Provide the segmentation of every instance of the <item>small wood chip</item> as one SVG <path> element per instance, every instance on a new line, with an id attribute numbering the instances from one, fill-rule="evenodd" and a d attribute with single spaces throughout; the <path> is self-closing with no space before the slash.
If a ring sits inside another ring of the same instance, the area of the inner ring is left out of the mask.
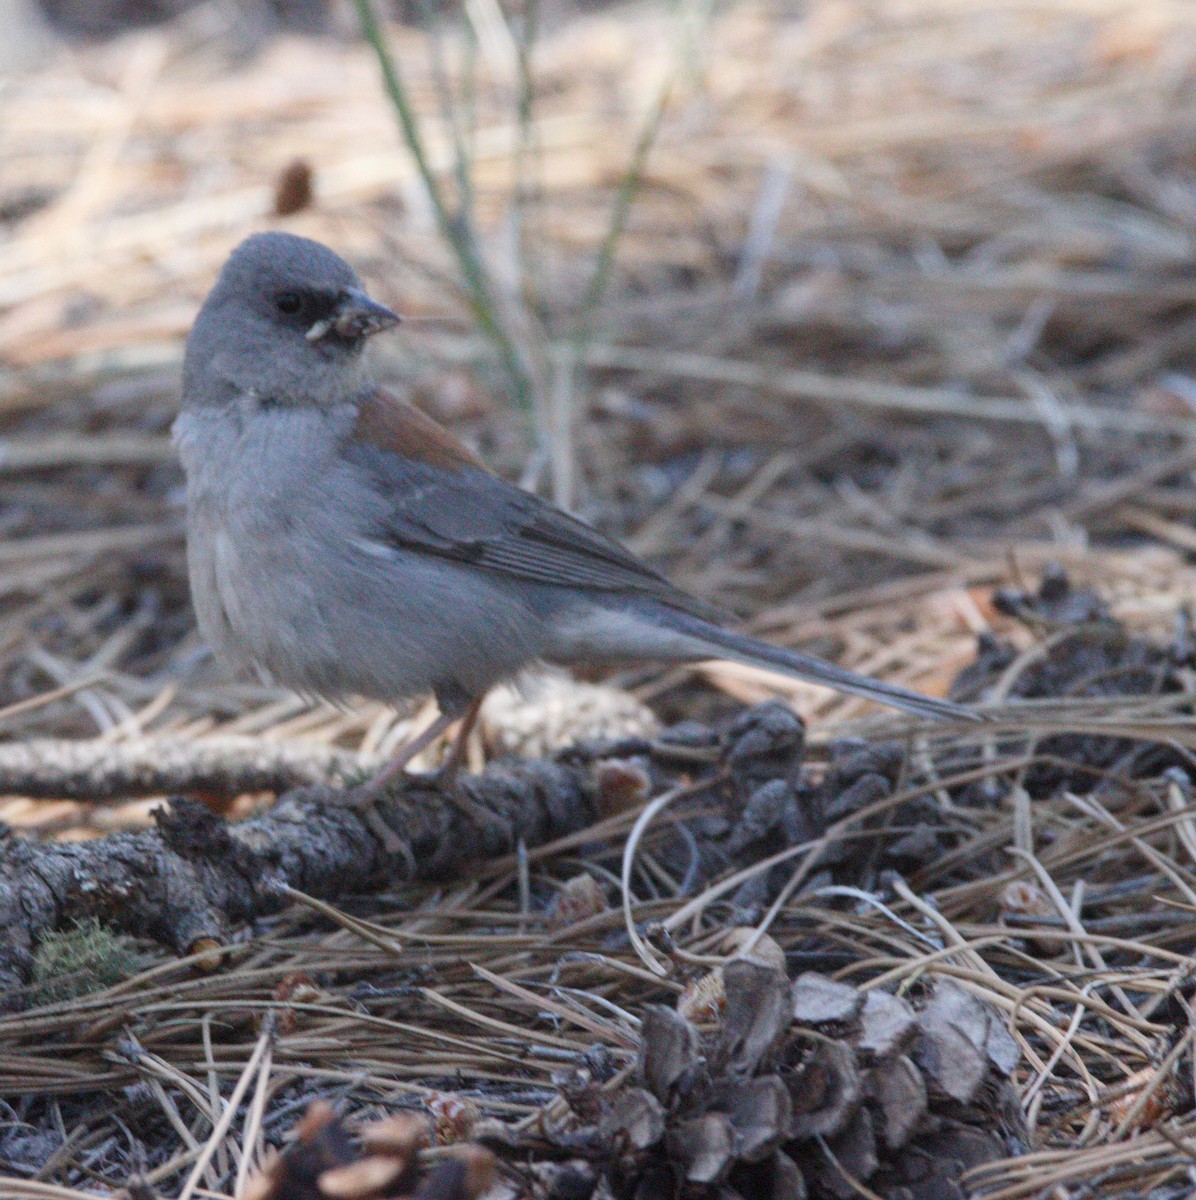
<path id="1" fill-rule="evenodd" d="M 696 1185 L 712 1185 L 721 1181 L 734 1163 L 735 1132 L 729 1118 L 723 1113 L 709 1112 L 699 1117 L 677 1123 L 668 1133 L 666 1145 L 670 1157 L 682 1167 L 686 1181 Z"/>
<path id="2" fill-rule="evenodd" d="M 882 1063 L 871 1070 L 867 1078 L 867 1090 L 875 1101 L 883 1120 L 883 1136 L 887 1147 L 895 1150 L 906 1144 L 917 1128 L 927 1110 L 927 1089 L 921 1074 L 909 1058 L 903 1055 Z"/>
<path id="3" fill-rule="evenodd" d="M 599 1125 L 599 1138 L 605 1142 L 622 1140 L 630 1150 L 642 1151 L 656 1144 L 665 1136 L 665 1113 L 660 1101 L 650 1092 L 641 1088 L 626 1088 L 617 1094 Z"/>
<path id="4" fill-rule="evenodd" d="M 274 208 L 276 215 L 283 216 L 291 215 L 309 207 L 314 199 L 313 176 L 312 168 L 306 160 L 297 158 L 289 163 L 279 175 L 275 185 Z"/>
<path id="5" fill-rule="evenodd" d="M 913 1038 L 917 1023 L 916 1013 L 903 998 L 876 989 L 866 992 L 860 1016 L 861 1031 L 856 1041 L 857 1049 L 866 1057 L 872 1059 L 886 1059 L 903 1051 Z"/>
<path id="6" fill-rule="evenodd" d="M 806 972 L 798 976 L 793 987 L 794 999 L 793 1016 L 800 1025 L 817 1026 L 830 1023 L 845 1024 L 856 1017 L 864 1003 L 863 995 L 853 987 L 812 972 Z"/>
<path id="7" fill-rule="evenodd" d="M 1131 1089 L 1108 1104 L 1109 1116 L 1115 1126 L 1119 1126 L 1137 1103 L 1145 1088 L 1151 1084 L 1157 1073 L 1157 1067 L 1148 1066 L 1130 1075 L 1122 1086 Z M 1149 1129 L 1168 1116 L 1173 1108 L 1175 1090 L 1172 1081 L 1163 1081 L 1151 1094 L 1130 1126 L 1131 1130 Z"/>
<path id="8" fill-rule="evenodd" d="M 346 1165 L 325 1170 L 318 1177 L 319 1189 L 330 1200 L 365 1200 L 383 1191 L 403 1173 L 407 1163 L 393 1156 L 372 1155 Z"/>
<path id="9" fill-rule="evenodd" d="M 591 874 L 584 872 L 567 881 L 553 898 L 547 913 L 547 925 L 554 930 L 567 928 L 578 922 L 606 911 L 609 906 L 601 886 Z"/>
<path id="10" fill-rule="evenodd" d="M 688 1076 L 693 1077 L 701 1062 L 699 1033 L 684 1017 L 663 1005 L 649 1005 L 645 1011 L 642 1027 L 638 1072 L 646 1087 L 663 1103 L 668 1104 L 674 1087 Z"/>

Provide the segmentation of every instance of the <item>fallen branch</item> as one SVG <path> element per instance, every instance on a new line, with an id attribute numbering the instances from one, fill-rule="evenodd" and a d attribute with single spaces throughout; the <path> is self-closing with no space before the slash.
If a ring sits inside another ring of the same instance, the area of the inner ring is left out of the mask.
<path id="1" fill-rule="evenodd" d="M 13 991 L 28 982 L 39 937 L 91 916 L 117 931 L 152 938 L 180 953 L 225 945 L 234 926 L 276 912 L 288 904 L 287 886 L 324 899 L 381 888 L 399 879 L 433 880 L 459 876 L 469 862 L 513 852 L 521 841 L 533 847 L 591 824 L 598 792 L 592 762 L 568 765 L 539 761 L 502 763 L 481 775 L 462 778 L 455 798 L 446 797 L 429 782 L 410 780 L 399 794 L 379 802 L 372 816 L 393 831 L 394 839 L 381 837 L 369 815 L 337 802 L 338 793 L 327 787 L 292 790 L 263 816 L 230 825 L 197 801 L 177 799 L 155 812 L 156 828 L 76 843 L 52 843 L 12 836 L 0 845 L 0 1008 L 14 1006 Z"/>
<path id="2" fill-rule="evenodd" d="M 599 817 L 643 801 L 652 789 L 682 769 L 690 779 L 698 771 L 732 771 L 728 794 L 736 808 L 752 809 L 749 797 L 768 780 L 792 780 L 800 766 L 804 741 L 802 721 L 783 704 L 767 703 L 738 716 L 719 731 L 684 725 L 650 743 L 639 738 L 564 751 L 558 760 L 501 760 L 479 775 L 462 777 L 449 796 L 430 778 L 408 777 L 393 794 L 364 811 L 343 803 L 344 793 L 326 785 L 287 791 L 265 815 L 230 824 L 196 800 L 176 799 L 154 812 L 155 828 L 73 843 L 44 842 L 12 835 L 0 842 L 0 1009 L 17 1007 L 31 974 L 35 945 L 48 933 L 90 917 L 119 932 L 151 938 L 182 954 L 223 947 L 236 926 L 275 913 L 290 902 L 292 888 L 320 900 L 379 890 L 398 881 L 462 878 L 471 864 L 514 852 L 521 843 L 531 849 L 589 827 Z M 662 778 L 650 780 L 644 768 L 648 757 L 660 760 Z M 185 781 L 188 791 L 202 790 L 194 775 Z M 787 785 L 782 789 L 795 805 L 797 793 Z"/>
<path id="3" fill-rule="evenodd" d="M 0 793 L 32 797 L 104 802 L 138 796 L 187 792 L 228 799 L 247 792 L 283 792 L 299 787 L 350 782 L 362 778 L 379 761 L 351 751 L 293 741 L 273 743 L 251 736 L 226 735 L 192 739 L 157 736 L 116 743 L 97 740 L 43 739 L 0 744 Z"/>

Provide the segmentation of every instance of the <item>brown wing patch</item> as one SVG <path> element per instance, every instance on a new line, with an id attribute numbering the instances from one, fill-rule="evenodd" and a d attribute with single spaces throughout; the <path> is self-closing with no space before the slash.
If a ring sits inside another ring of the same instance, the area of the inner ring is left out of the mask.
<path id="1" fill-rule="evenodd" d="M 354 434 L 359 440 L 408 458 L 416 459 L 435 466 L 457 471 L 467 467 L 488 470 L 455 436 L 412 404 L 376 387 L 369 397 L 360 403 Z"/>

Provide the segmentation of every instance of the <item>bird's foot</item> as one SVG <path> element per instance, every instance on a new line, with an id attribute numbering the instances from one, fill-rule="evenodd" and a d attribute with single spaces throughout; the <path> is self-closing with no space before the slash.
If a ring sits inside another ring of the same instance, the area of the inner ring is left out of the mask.
<path id="1" fill-rule="evenodd" d="M 379 840 L 389 855 L 403 858 L 407 863 L 409 872 L 414 873 L 414 857 L 409 843 L 398 835 L 395 831 L 383 818 L 378 808 L 379 803 L 385 799 L 396 777 L 392 776 L 385 779 L 376 778 L 360 785 L 342 790 L 330 797 L 330 802 L 350 808 L 357 812 L 370 830 Z M 406 776 L 405 771 L 399 778 Z"/>
<path id="2" fill-rule="evenodd" d="M 459 762 L 451 758 L 433 772 L 419 773 L 403 770 L 396 772 L 387 771 L 360 785 L 343 790 L 332 797 L 332 802 L 344 805 L 357 811 L 370 829 L 381 842 L 388 853 L 404 858 L 413 866 L 411 847 L 383 818 L 377 806 L 393 792 L 413 784 L 438 793 L 472 824 L 482 823 L 493 819 L 493 814 L 461 792 L 458 786 Z"/>
<path id="3" fill-rule="evenodd" d="M 464 759 L 465 743 L 477 717 L 480 706 L 480 699 L 472 702 L 461 716 L 461 727 L 442 766 L 430 774 L 414 774 L 406 770 L 411 761 L 459 718 L 454 711 L 444 712 L 423 732 L 405 745 L 395 758 L 369 781 L 340 793 L 339 802 L 357 809 L 388 852 L 411 859 L 411 849 L 379 815 L 376 804 L 390 792 L 396 781 L 417 782 L 442 794 L 472 823 L 485 819 L 486 810 L 458 792 L 457 778 Z"/>

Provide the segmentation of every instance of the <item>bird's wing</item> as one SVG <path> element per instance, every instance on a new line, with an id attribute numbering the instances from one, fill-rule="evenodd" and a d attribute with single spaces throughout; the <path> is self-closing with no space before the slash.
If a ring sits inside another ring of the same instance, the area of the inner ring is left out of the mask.
<path id="1" fill-rule="evenodd" d="M 368 470 L 389 507 L 379 541 L 469 564 L 479 568 L 541 584 L 637 595 L 707 619 L 721 620 L 725 614 L 680 590 L 614 540 L 545 501 L 493 475 L 448 432 L 420 411 L 387 393 L 377 392 L 361 408 L 354 434 L 344 452 Z"/>

